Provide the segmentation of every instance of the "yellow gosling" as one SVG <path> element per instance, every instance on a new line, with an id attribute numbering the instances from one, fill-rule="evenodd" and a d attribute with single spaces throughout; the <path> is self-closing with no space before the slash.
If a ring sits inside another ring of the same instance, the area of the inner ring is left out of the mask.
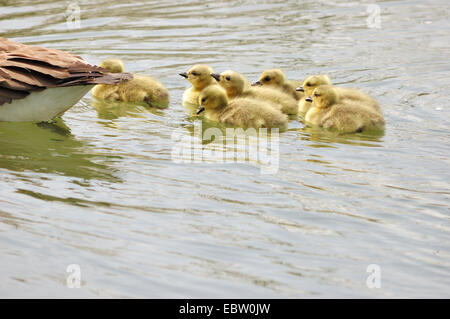
<path id="1" fill-rule="evenodd" d="M 179 75 L 187 79 L 191 83 L 192 87 L 184 91 L 182 99 L 182 105 L 189 107 L 198 107 L 198 99 L 199 95 L 202 90 L 210 85 L 217 85 L 216 81 L 212 78 L 210 74 L 214 72 L 212 68 L 206 65 L 198 64 L 190 68 L 188 72 L 180 73 Z"/>
<path id="2" fill-rule="evenodd" d="M 125 70 L 123 62 L 119 59 L 109 59 L 102 61 L 99 66 L 106 69 L 112 73 L 121 73 L 125 72 Z"/>
<path id="3" fill-rule="evenodd" d="M 132 80 L 113 85 L 99 85 L 95 86 L 92 92 L 93 96 L 100 99 L 107 100 L 129 102 L 142 102 L 146 103 L 150 106 L 160 108 L 167 108 L 169 104 L 169 94 L 167 89 L 157 80 L 151 77 L 140 75 L 134 75 Z M 112 73 L 120 73 L 124 71 L 124 67 L 122 61 L 115 59 L 109 59 L 102 62 L 99 66 L 108 70 Z"/>
<path id="4" fill-rule="evenodd" d="M 268 70 L 265 70 L 261 75 L 259 80 L 251 85 L 256 86 L 268 86 L 282 91 L 292 96 L 297 100 L 300 100 L 303 95 L 302 92 L 296 91 L 296 87 L 297 86 L 290 84 L 294 82 L 286 80 L 284 73 L 279 69 L 272 69 Z"/>
<path id="5" fill-rule="evenodd" d="M 332 83 L 327 75 L 312 75 L 307 77 L 304 81 L 301 86 L 297 87 L 297 91 L 305 93 L 299 102 L 299 113 L 304 114 L 310 109 L 312 103 L 306 101 L 306 98 L 311 96 L 314 89 L 321 85 L 328 85 Z"/>
<path id="6" fill-rule="evenodd" d="M 382 114 L 381 108 L 378 102 L 372 97 L 358 89 L 354 88 L 346 88 L 338 87 L 336 88 L 339 94 L 340 98 L 339 99 L 352 101 L 356 103 L 358 102 L 364 105 L 370 109 L 381 114 Z"/>
<path id="7" fill-rule="evenodd" d="M 209 86 L 202 91 L 199 97 L 199 107 L 197 114 L 204 112 L 206 117 L 210 120 L 243 128 L 269 128 L 276 127 L 282 129 L 287 127 L 288 120 L 286 115 L 263 101 L 254 99 L 247 97 L 237 97 L 229 101 L 225 90 L 218 86 Z"/>
<path id="8" fill-rule="evenodd" d="M 299 112 L 305 115 L 311 106 L 311 103 L 307 102 L 306 99 L 307 97 L 311 96 L 314 89 L 321 85 L 331 85 L 331 81 L 327 75 L 313 75 L 306 78 L 302 86 L 297 88 L 298 91 L 304 92 L 305 96 L 300 100 L 299 105 Z M 365 93 L 357 89 L 353 88 L 349 88 L 335 87 L 339 94 L 339 98 L 342 100 L 350 99 L 348 100 L 358 101 L 377 112 L 382 113 L 381 109 L 377 101 Z"/>
<path id="9" fill-rule="evenodd" d="M 289 80 L 289 79 L 285 81 L 294 88 L 297 88 L 303 84 L 303 81 L 295 80 Z M 296 95 L 297 99 L 302 98 L 304 96 L 303 92 L 299 91 L 296 90 Z"/>
<path id="10" fill-rule="evenodd" d="M 341 133 L 346 133 L 361 132 L 366 130 L 381 129 L 385 126 L 385 121 L 382 115 L 372 109 L 370 105 L 364 104 L 361 100 L 340 99 L 339 91 L 331 85 L 323 85 L 316 88 L 313 92 L 312 96 L 306 99 L 310 102 L 314 102 L 314 104 L 307 113 L 305 119 L 308 123 L 329 129 L 335 130 Z"/>
<path id="11" fill-rule="evenodd" d="M 250 86 L 250 82 L 241 74 L 232 70 L 228 70 L 219 74 L 212 73 L 211 76 L 217 80 L 220 86 L 226 90 L 228 98 L 231 99 L 238 97 L 248 97 L 263 100 L 280 110 L 284 113 L 289 115 L 298 113 L 298 103 L 292 96 L 274 88 L 258 86 Z"/>
<path id="12" fill-rule="evenodd" d="M 211 76 L 218 82 L 221 87 L 225 89 L 228 97 L 230 99 L 237 97 L 242 95 L 244 91 L 247 92 L 251 87 L 251 85 L 247 78 L 241 74 L 235 71 L 229 70 L 220 73 L 222 74 L 211 73 Z"/>

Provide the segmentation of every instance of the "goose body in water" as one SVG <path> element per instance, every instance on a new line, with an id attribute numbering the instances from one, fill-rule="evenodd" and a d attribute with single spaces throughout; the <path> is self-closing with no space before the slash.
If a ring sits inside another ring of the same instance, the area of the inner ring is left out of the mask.
<path id="1" fill-rule="evenodd" d="M 91 65 L 78 56 L 63 51 L 18 43 L 4 38 L 0 38 L 0 121 L 25 122 L 38 122 L 47 121 L 61 115 L 75 104 L 91 89 L 97 84 L 113 84 L 132 79 L 132 75 L 123 73 L 112 74 L 100 67 Z"/>

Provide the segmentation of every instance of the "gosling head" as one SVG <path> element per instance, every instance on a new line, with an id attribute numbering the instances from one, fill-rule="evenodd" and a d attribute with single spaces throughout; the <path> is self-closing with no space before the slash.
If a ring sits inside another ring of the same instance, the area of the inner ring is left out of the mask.
<path id="1" fill-rule="evenodd" d="M 228 105 L 228 101 L 226 93 L 224 89 L 219 86 L 209 86 L 202 91 L 199 96 L 199 102 L 198 100 L 199 107 L 196 114 L 199 114 L 206 110 L 212 110 L 219 111 L 224 108 Z"/>
<path id="2" fill-rule="evenodd" d="M 222 72 L 221 74 L 210 73 L 211 75 L 226 91 L 228 97 L 231 98 L 241 94 L 244 90 L 246 83 L 244 76 L 237 72 L 230 70 Z"/>
<path id="3" fill-rule="evenodd" d="M 256 82 L 251 85 L 269 85 L 280 86 L 284 85 L 286 80 L 285 77 L 284 73 L 279 69 L 270 69 L 272 70 L 267 70 L 262 73 L 260 77 L 259 81 Z"/>
<path id="4" fill-rule="evenodd" d="M 336 89 L 331 85 L 322 85 L 320 86 L 319 86 L 313 91 L 312 96 L 306 97 L 306 101 L 310 102 L 314 102 L 315 107 L 320 108 L 326 108 L 330 107 L 336 103 L 338 102 L 338 94 Z"/>
<path id="5" fill-rule="evenodd" d="M 315 88 L 316 88 L 321 85 L 329 85 L 332 83 L 327 75 L 311 75 L 304 80 L 303 85 L 297 88 L 296 90 L 299 91 L 304 92 L 306 97 L 307 97 L 311 96 Z"/>
<path id="6" fill-rule="evenodd" d="M 99 66 L 107 70 L 112 73 L 123 73 L 124 71 L 124 67 L 123 62 L 119 59 L 108 59 L 101 62 Z"/>
<path id="7" fill-rule="evenodd" d="M 201 90 L 211 84 L 215 82 L 212 81 L 214 81 L 210 74 L 213 73 L 213 69 L 206 65 L 197 64 L 192 67 L 188 72 L 180 73 L 179 75 L 187 79 L 192 85 L 192 86 L 198 90 Z"/>

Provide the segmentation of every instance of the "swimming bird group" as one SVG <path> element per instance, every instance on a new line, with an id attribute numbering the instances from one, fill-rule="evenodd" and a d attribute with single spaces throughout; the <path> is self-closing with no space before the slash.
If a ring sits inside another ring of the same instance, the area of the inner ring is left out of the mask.
<path id="1" fill-rule="evenodd" d="M 186 72 L 178 74 L 190 82 L 191 87 L 185 90 L 182 97 L 183 105 L 196 109 L 196 115 L 205 117 L 209 120 L 244 128 L 286 128 L 290 117 L 300 115 L 309 124 L 344 133 L 360 132 L 367 130 L 383 128 L 385 123 L 380 106 L 376 100 L 360 90 L 333 86 L 328 75 L 310 75 L 303 81 L 288 80 L 280 69 L 265 70 L 257 81 L 252 83 L 243 75 L 231 69 L 217 74 L 208 65 L 196 64 Z M 140 102 L 150 107 L 165 108 L 169 106 L 169 92 L 157 79 L 148 76 L 125 73 L 124 66 L 121 60 L 115 59 L 104 60 L 99 66 L 90 65 L 80 57 L 62 51 L 17 43 L 0 37 L 0 121 L 46 121 L 62 114 L 77 102 L 93 87 L 92 94 L 95 98 L 108 101 Z"/>
<path id="2" fill-rule="evenodd" d="M 192 86 L 183 93 L 183 105 L 198 107 L 197 115 L 204 113 L 207 119 L 241 127 L 287 127 L 288 115 L 300 115 L 309 124 L 344 133 L 351 133 L 384 128 L 385 122 L 380 106 L 376 100 L 359 89 L 335 87 L 327 75 L 310 75 L 303 81 L 288 80 L 280 69 L 264 70 L 258 80 L 252 84 L 244 75 L 232 70 L 228 70 L 221 73 L 214 73 L 208 65 L 194 65 L 188 72 L 179 74 L 188 80 Z"/>

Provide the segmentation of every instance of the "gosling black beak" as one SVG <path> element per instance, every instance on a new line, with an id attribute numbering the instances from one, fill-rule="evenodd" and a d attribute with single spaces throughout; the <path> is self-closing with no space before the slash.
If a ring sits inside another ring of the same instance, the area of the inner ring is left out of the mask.
<path id="1" fill-rule="evenodd" d="M 255 81 L 257 82 L 252 83 L 252 86 L 260 86 L 261 84 L 261 82 L 259 81 Z"/>
<path id="2" fill-rule="evenodd" d="M 182 73 L 179 74 L 179 75 L 187 79 L 188 77 L 188 76 L 186 72 Z"/>
<path id="3" fill-rule="evenodd" d="M 308 97 L 304 100 L 311 103 L 313 102 L 313 101 L 312 97 Z"/>
<path id="4" fill-rule="evenodd" d="M 300 86 L 296 88 L 296 91 L 305 92 L 303 86 Z"/>
<path id="5" fill-rule="evenodd" d="M 209 74 L 217 81 L 220 82 L 220 74 L 213 73 Z"/>
<path id="6" fill-rule="evenodd" d="M 198 115 L 204 111 L 205 111 L 205 108 L 203 107 L 199 107 L 196 113 Z"/>

